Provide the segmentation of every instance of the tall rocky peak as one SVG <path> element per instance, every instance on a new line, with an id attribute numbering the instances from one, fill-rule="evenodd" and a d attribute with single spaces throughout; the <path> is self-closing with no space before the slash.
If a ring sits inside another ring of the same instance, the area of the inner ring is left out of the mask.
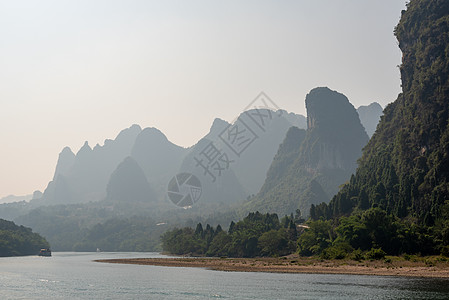
<path id="1" fill-rule="evenodd" d="M 311 90 L 306 96 L 305 102 L 307 111 L 308 130 L 318 128 L 330 134 L 339 127 L 342 119 L 338 116 L 340 115 L 348 116 L 353 112 L 349 108 L 351 105 L 346 97 L 342 94 L 331 90 L 327 87 L 318 87 Z M 353 120 L 355 116 L 351 116 Z"/>
<path id="2" fill-rule="evenodd" d="M 371 137 L 374 133 L 378 124 L 383 113 L 383 111 L 382 107 L 379 103 L 375 102 L 372 103 L 366 106 L 361 106 L 357 108 L 357 111 L 361 122 L 365 130 L 369 137 Z"/>
<path id="3" fill-rule="evenodd" d="M 337 168 L 349 171 L 355 171 L 356 165 L 356 160 L 360 157 L 362 147 L 368 142 L 368 137 L 361 123 L 357 112 L 346 96 L 340 93 L 333 91 L 326 87 L 319 87 L 310 91 L 305 100 L 307 112 L 308 128 L 307 143 L 303 150 L 304 157 L 306 165 L 310 168 L 315 169 Z"/>
<path id="4" fill-rule="evenodd" d="M 408 216 L 430 225 L 441 216 L 446 201 L 449 197 L 449 83 L 449 1 L 441 0 L 412 0 L 407 6 L 407 10 L 402 12 L 401 19 L 395 30 L 399 45 L 403 53 L 401 66 L 402 92 L 396 101 L 387 106 L 375 133 L 365 148 L 356 175 L 334 198 L 327 210 L 331 217 L 350 213 L 356 207 L 363 208 L 378 206 L 400 217 Z"/>
<path id="5" fill-rule="evenodd" d="M 60 175 L 66 176 L 68 173 L 72 167 L 75 161 L 75 155 L 69 147 L 65 147 L 61 152 L 59 155 L 58 160 L 53 179 L 54 180 Z"/>
<path id="6" fill-rule="evenodd" d="M 330 196 L 338 191 L 338 187 L 350 178 L 356 167 L 356 162 L 361 154 L 361 150 L 368 140 L 368 136 L 360 122 L 357 112 L 344 95 L 326 88 L 314 88 L 306 97 L 308 129 L 304 130 L 293 127 L 289 129 L 269 169 L 264 183 L 259 193 L 252 199 L 244 205 L 244 209 L 251 211 L 257 210 L 265 212 L 271 211 L 280 214 L 287 214 L 299 208 L 306 215 L 311 204 L 330 201 Z"/>

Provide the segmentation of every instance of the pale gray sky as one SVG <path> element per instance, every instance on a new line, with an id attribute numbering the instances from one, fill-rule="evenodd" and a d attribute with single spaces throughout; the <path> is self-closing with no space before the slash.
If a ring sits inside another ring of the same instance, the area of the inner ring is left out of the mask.
<path id="1" fill-rule="evenodd" d="M 70 146 L 75 154 L 87 139 L 92 147 L 108 138 L 115 138 L 119 131 L 136 123 L 144 127 L 157 127 L 174 143 L 189 147 L 208 131 L 213 119 L 217 117 L 230 121 L 261 91 L 265 91 L 281 108 L 305 115 L 304 99 L 309 90 L 318 86 L 326 86 L 345 94 L 356 107 L 376 101 L 384 106 L 395 99 L 400 90 L 399 66 L 401 57 L 393 31 L 405 6 L 405 0 L 315 0 L 229 1 L 207 0 L 201 1 L 71 0 L 11 1 L 0 0 L 0 196 L 28 194 L 38 189 L 43 191 L 53 174 L 58 155 L 64 146 Z"/>

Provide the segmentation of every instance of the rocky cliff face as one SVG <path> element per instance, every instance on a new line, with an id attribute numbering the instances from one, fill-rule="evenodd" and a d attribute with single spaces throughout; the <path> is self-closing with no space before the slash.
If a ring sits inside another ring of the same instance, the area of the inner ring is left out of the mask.
<path id="1" fill-rule="evenodd" d="M 344 95 L 324 87 L 314 89 L 306 96 L 307 118 L 308 127 L 306 131 L 295 128 L 289 130 L 267 174 L 267 178 L 258 195 L 245 204 L 244 209 L 249 211 L 253 210 L 276 212 L 280 214 L 288 214 L 299 208 L 306 215 L 311 204 L 329 201 L 331 195 L 337 192 L 338 186 L 347 181 L 356 167 L 356 161 L 360 157 L 362 148 L 369 139 L 360 121 L 357 112 Z"/>
<path id="2" fill-rule="evenodd" d="M 308 132 L 302 152 L 304 162 L 307 168 L 315 172 L 320 170 L 329 169 L 339 169 L 350 172 L 355 171 L 357 158 L 361 157 L 361 149 L 367 143 L 368 138 L 362 125 L 355 109 L 346 97 L 342 94 L 325 87 L 312 89 L 306 97 L 306 102 L 308 125 Z"/>

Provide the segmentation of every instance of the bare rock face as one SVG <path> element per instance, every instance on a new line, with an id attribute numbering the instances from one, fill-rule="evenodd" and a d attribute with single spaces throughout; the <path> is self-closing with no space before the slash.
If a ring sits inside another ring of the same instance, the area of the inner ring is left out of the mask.
<path id="1" fill-rule="evenodd" d="M 354 172 L 356 168 L 356 161 L 361 155 L 362 148 L 368 141 L 368 137 L 361 123 L 357 112 L 346 96 L 340 93 L 333 91 L 326 87 L 320 87 L 312 90 L 306 97 L 306 103 L 308 123 L 308 132 L 303 150 L 304 162 L 308 168 L 317 171 L 325 169 L 340 169 L 351 172 Z"/>

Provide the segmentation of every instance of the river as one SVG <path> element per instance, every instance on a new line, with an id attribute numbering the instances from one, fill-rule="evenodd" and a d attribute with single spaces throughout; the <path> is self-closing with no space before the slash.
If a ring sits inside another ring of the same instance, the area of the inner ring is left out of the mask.
<path id="1" fill-rule="evenodd" d="M 443 279 L 408 278 L 372 276 L 299 274 L 252 273 L 213 271 L 204 269 L 98 263 L 92 260 L 99 259 L 149 257 L 163 257 L 157 253 L 97 253 L 55 252 L 51 258 L 37 256 L 0 258 L 0 299 L 449 299 L 449 280 Z"/>

